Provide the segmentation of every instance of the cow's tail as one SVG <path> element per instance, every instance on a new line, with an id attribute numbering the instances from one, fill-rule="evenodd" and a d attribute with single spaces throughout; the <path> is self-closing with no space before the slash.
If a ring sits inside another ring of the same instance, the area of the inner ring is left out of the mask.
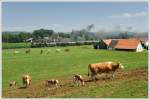
<path id="1" fill-rule="evenodd" d="M 90 64 L 88 66 L 88 75 L 89 77 L 89 72 Z"/>

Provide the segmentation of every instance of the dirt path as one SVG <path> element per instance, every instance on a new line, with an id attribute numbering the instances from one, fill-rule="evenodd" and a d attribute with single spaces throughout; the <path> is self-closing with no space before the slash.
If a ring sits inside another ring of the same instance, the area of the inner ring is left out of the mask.
<path id="1" fill-rule="evenodd" d="M 86 85 L 84 87 L 79 87 L 73 86 L 71 78 L 69 77 L 64 78 L 64 77 L 59 79 L 59 80 L 63 80 L 64 81 L 60 81 L 61 85 L 58 89 L 49 89 L 48 91 L 48 89 L 44 87 L 43 81 L 38 82 L 33 84 L 28 88 L 26 89 L 19 87 L 15 89 L 9 89 L 2 92 L 3 93 L 2 96 L 7 98 L 7 97 L 12 98 L 10 97 L 23 98 L 28 98 L 35 97 L 33 98 L 39 97 L 37 98 L 42 97 L 55 97 L 62 96 L 68 93 L 73 92 L 78 92 L 81 88 L 85 89 L 84 88 L 91 86 L 96 86 L 98 84 L 105 84 L 106 82 L 109 83 L 114 81 L 125 80 L 129 80 L 134 78 L 135 79 L 140 79 L 138 78 L 144 79 L 148 81 L 148 73 L 147 69 L 138 69 L 134 70 L 126 71 L 121 71 L 121 70 L 116 72 L 116 76 L 113 80 L 109 79 L 105 79 L 101 77 L 98 78 L 100 79 L 95 82 L 92 82 L 89 77 L 85 76 L 84 75 L 85 79 L 86 82 L 85 83 Z"/>

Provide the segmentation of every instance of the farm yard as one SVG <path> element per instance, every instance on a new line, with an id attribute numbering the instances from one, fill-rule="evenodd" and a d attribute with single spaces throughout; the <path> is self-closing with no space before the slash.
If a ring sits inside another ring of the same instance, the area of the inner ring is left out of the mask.
<path id="1" fill-rule="evenodd" d="M 30 54 L 26 54 L 25 52 L 28 48 L 14 49 L 4 49 L 2 52 L 2 97 L 5 98 L 46 98 L 69 98 L 67 97 L 74 98 L 148 98 L 148 53 L 146 49 L 142 52 L 119 51 L 109 50 L 99 50 L 93 49 L 93 45 L 90 46 L 75 46 L 61 47 L 39 48 L 31 48 Z M 104 62 L 105 61 L 111 61 L 120 62 L 124 65 L 125 69 L 123 70 L 117 70 L 115 79 L 103 79 L 103 75 L 98 75 L 99 79 L 95 82 L 89 81 L 92 79 L 87 76 L 88 70 L 88 65 L 92 63 Z M 57 90 L 57 88 L 48 90 L 44 85 L 44 80 L 53 78 L 59 80 L 61 85 Z M 85 79 L 85 86 L 79 86 L 81 87 L 74 86 L 72 82 L 72 78 L 73 74 L 82 74 Z M 22 88 L 22 82 L 21 78 L 23 74 L 28 74 L 32 77 L 32 81 L 31 85 L 27 88 Z M 10 80 L 16 80 L 17 84 L 16 88 L 10 88 L 9 85 Z M 14 54 L 14 51 L 18 51 L 18 53 Z M 59 53 L 55 51 L 59 49 Z M 44 52 L 41 54 L 41 50 Z"/>

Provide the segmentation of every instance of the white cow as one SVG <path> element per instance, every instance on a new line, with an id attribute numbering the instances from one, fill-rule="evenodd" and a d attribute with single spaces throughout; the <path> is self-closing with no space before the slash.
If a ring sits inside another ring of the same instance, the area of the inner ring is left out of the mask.
<path id="1" fill-rule="evenodd" d="M 19 53 L 19 51 L 15 50 L 14 53 L 14 55 Z"/>
<path id="2" fill-rule="evenodd" d="M 60 49 L 56 49 L 56 52 L 60 52 L 62 50 Z"/>

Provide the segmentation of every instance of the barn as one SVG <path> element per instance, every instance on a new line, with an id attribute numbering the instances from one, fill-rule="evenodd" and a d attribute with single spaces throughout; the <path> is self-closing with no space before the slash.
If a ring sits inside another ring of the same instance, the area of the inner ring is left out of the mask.
<path id="1" fill-rule="evenodd" d="M 121 50 L 132 51 L 140 52 L 144 50 L 142 46 L 141 41 L 138 39 L 122 39 L 118 40 L 118 41 L 115 47 L 113 47 L 117 50 Z"/>

